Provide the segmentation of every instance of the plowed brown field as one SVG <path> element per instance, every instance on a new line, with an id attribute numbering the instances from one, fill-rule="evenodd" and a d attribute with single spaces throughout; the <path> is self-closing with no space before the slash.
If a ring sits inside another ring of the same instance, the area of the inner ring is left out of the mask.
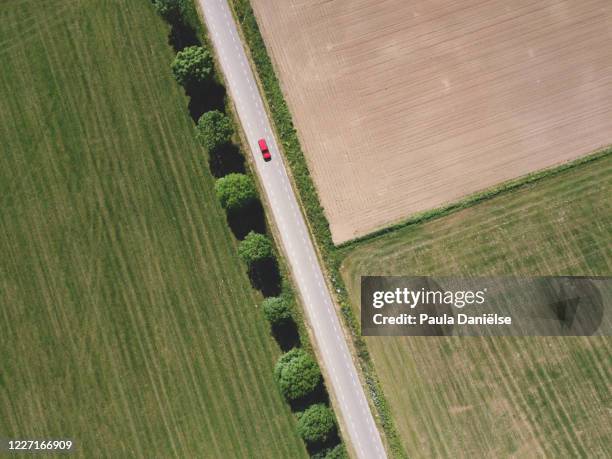
<path id="1" fill-rule="evenodd" d="M 499 0 L 363 0 L 343 1 L 285 0 L 281 2 L 251 0 L 263 34 L 274 61 L 336 242 L 342 242 L 402 219 L 415 212 L 435 207 L 503 181 L 580 156 L 612 142 L 612 3 L 608 0 L 517 0 L 510 2 Z"/>

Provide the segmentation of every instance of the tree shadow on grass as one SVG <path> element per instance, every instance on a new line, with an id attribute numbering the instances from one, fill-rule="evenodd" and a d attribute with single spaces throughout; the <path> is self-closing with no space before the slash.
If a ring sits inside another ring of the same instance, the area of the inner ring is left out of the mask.
<path id="1" fill-rule="evenodd" d="M 272 334 L 283 352 L 286 352 L 293 348 L 300 346 L 300 338 L 298 328 L 293 320 L 288 320 L 280 324 L 272 325 Z"/>
<path id="2" fill-rule="evenodd" d="M 199 46 L 201 43 L 197 36 L 197 33 L 192 26 L 184 22 L 184 20 L 180 19 L 171 23 L 171 29 L 168 38 L 169 45 L 177 52 L 178 52 L 189 46 Z"/>
<path id="3" fill-rule="evenodd" d="M 264 297 L 277 296 L 281 293 L 281 278 L 277 263 L 274 258 L 269 258 L 254 263 L 250 266 L 248 274 L 254 288 L 260 290 Z"/>
<path id="4" fill-rule="evenodd" d="M 185 90 L 190 99 L 188 106 L 189 112 L 192 119 L 196 123 L 203 114 L 211 110 L 218 110 L 223 112 L 225 108 L 226 91 L 224 86 L 215 81 L 204 83 L 186 85 Z"/>
<path id="5" fill-rule="evenodd" d="M 260 201 L 255 200 L 239 211 L 228 213 L 227 218 L 228 223 L 233 233 L 238 240 L 242 240 L 251 231 L 263 234 L 266 234 L 266 223 L 264 211 Z"/>
<path id="6" fill-rule="evenodd" d="M 216 109 L 224 112 L 225 104 L 226 91 L 224 86 L 215 80 L 209 82 L 190 84 L 185 87 L 185 91 L 190 100 L 188 107 L 192 119 L 197 123 L 201 115 L 205 112 Z M 168 38 L 168 42 L 176 52 L 178 52 L 189 46 L 201 46 L 201 42 L 195 29 L 181 18 L 179 18 L 170 22 L 171 29 Z"/>
<path id="7" fill-rule="evenodd" d="M 330 407 L 330 400 L 323 381 L 321 381 L 315 390 L 307 396 L 298 400 L 290 402 L 290 405 L 293 412 L 297 413 L 302 412 L 312 405 L 315 404 L 324 404 Z M 341 443 L 341 440 L 338 433 L 338 427 L 337 424 L 334 431 L 326 441 L 312 443 L 306 442 L 307 451 L 311 457 L 325 457 L 325 453 Z"/>
<path id="8" fill-rule="evenodd" d="M 325 458 L 327 452 L 339 444 L 341 441 L 338 434 L 338 429 L 336 428 L 335 432 L 330 437 L 327 441 L 323 442 L 315 443 L 309 443 L 306 445 L 308 453 L 311 457 L 318 458 Z"/>
<path id="9" fill-rule="evenodd" d="M 222 177 L 230 173 L 245 173 L 245 159 L 241 153 L 239 147 L 234 144 L 226 144 L 213 152 L 209 153 L 209 167 L 213 176 L 216 178 Z"/>

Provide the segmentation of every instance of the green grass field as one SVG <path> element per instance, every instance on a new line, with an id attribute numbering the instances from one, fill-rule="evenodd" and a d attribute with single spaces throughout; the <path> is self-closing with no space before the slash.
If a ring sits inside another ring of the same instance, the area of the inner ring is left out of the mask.
<path id="1" fill-rule="evenodd" d="M 551 457 L 606 457 L 612 449 L 612 429 L 609 422 L 612 409 L 612 340 L 608 338 L 372 338 L 366 341 L 404 446 L 411 457 L 505 457 L 512 454 L 520 457 L 543 455 Z M 612 275 L 612 155 L 607 156 L 445 217 L 407 227 L 345 249 L 342 272 L 357 313 L 359 297 L 359 275 Z"/>
<path id="2" fill-rule="evenodd" d="M 167 41 L 168 28 L 154 12 L 150 0 L 56 0 L 50 1 L 16 0 L 0 2 L 0 264 L 0 437 L 73 437 L 81 457 L 306 457 L 305 447 L 295 432 L 295 420 L 273 381 L 273 367 L 279 351 L 257 306 L 262 298 L 252 289 L 236 251 L 236 244 L 213 192 L 213 183 L 202 149 L 197 145 L 183 92 L 172 80 L 169 66 L 174 54 Z"/>

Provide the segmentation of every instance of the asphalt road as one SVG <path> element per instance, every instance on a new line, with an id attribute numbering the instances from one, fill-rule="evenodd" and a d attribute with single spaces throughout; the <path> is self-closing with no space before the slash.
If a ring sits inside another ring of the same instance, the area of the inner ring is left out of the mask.
<path id="1" fill-rule="evenodd" d="M 244 50 L 233 18 L 226 0 L 198 0 L 208 28 L 234 103 L 255 160 L 256 167 L 272 210 L 273 217 L 281 236 L 281 240 L 306 311 L 328 378 L 326 382 L 335 395 L 348 439 L 360 458 L 385 458 L 386 454 L 353 362 L 329 291 L 326 284 L 305 222 L 279 152 L 266 111 Z M 260 138 L 265 138 L 272 155 L 272 162 L 264 162 L 257 143 Z"/>

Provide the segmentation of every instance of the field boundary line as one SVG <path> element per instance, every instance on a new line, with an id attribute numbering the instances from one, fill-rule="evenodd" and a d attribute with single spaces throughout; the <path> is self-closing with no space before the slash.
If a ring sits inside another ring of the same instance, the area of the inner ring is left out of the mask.
<path id="1" fill-rule="evenodd" d="M 417 213 L 395 224 L 385 227 L 361 237 L 350 240 L 336 246 L 339 251 L 344 252 L 388 234 L 393 233 L 404 228 L 443 217 L 497 197 L 520 189 L 545 179 L 553 177 L 580 166 L 602 159 L 612 154 L 612 145 L 597 150 L 579 158 L 558 165 L 532 172 L 514 179 L 507 180 L 499 184 L 445 205 Z"/>

